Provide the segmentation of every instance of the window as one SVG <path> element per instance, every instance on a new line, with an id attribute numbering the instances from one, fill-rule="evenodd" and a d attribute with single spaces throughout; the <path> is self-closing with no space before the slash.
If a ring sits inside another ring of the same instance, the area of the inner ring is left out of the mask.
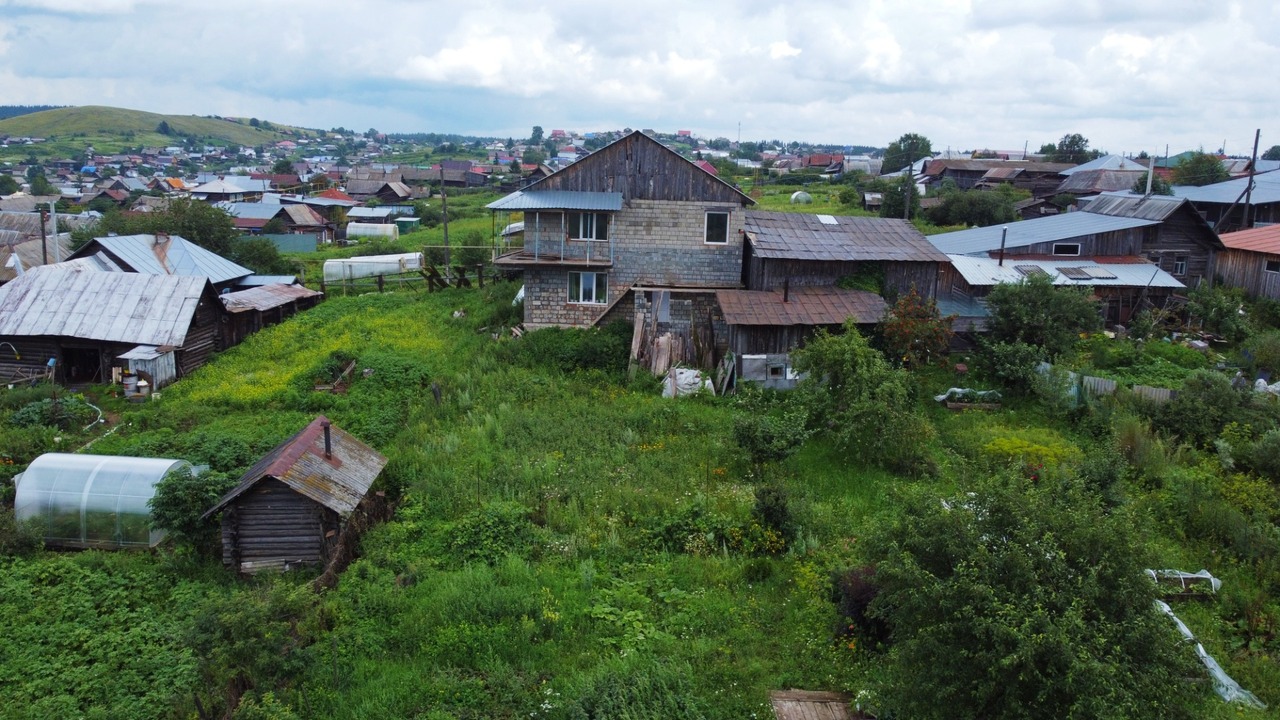
<path id="1" fill-rule="evenodd" d="M 1273 260 L 1271 261 L 1267 261 L 1265 268 L 1266 272 L 1275 273 L 1280 273 L 1280 261 Z"/>
<path id="2" fill-rule="evenodd" d="M 580 304 L 606 304 L 608 295 L 607 273 L 595 272 L 569 272 L 569 279 L 568 302 Z"/>
<path id="3" fill-rule="evenodd" d="M 572 212 L 567 214 L 567 231 L 570 239 L 597 240 L 608 240 L 609 215 L 605 213 L 586 213 Z"/>
<path id="4" fill-rule="evenodd" d="M 729 213 L 725 212 L 706 212 L 705 237 L 705 243 L 712 244 L 727 244 L 728 238 Z"/>
<path id="5" fill-rule="evenodd" d="M 1182 276 L 1186 275 L 1186 270 L 1187 256 L 1175 256 L 1174 261 L 1174 267 L 1173 274 L 1176 276 Z"/>
<path id="6" fill-rule="evenodd" d="M 1056 256 L 1060 255 L 1067 256 L 1080 256 L 1081 246 L 1079 243 L 1054 243 L 1052 254 Z"/>

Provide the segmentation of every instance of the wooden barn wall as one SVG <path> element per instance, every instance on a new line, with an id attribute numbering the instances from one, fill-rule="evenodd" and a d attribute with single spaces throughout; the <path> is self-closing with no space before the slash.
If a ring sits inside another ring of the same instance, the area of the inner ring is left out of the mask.
<path id="1" fill-rule="evenodd" d="M 20 373 L 24 375 L 36 374 L 45 371 L 47 359 L 59 357 L 59 351 L 56 338 L 50 337 L 8 336 L 0 336 L 0 382 L 8 382 Z"/>
<path id="2" fill-rule="evenodd" d="M 223 564 L 238 568 L 245 562 L 261 563 L 274 561 L 318 564 L 327 559 L 331 539 L 335 539 L 340 528 L 337 514 L 294 491 L 282 482 L 268 477 L 242 494 L 223 510 L 221 524 Z M 328 539 L 324 536 L 331 531 L 334 535 Z"/>
<path id="3" fill-rule="evenodd" d="M 1152 228 L 1136 228 L 1103 233 L 1098 233 L 1049 242 L 1007 247 L 1006 257 L 1021 255 L 1053 255 L 1054 245 L 1080 243 L 1080 257 L 1140 255 L 1145 245 L 1155 234 Z M 998 255 L 998 247 L 990 252 L 990 256 L 994 257 Z M 1072 256 L 1058 256 L 1068 258 Z"/>
<path id="4" fill-rule="evenodd" d="M 1215 265 L 1215 274 L 1226 286 L 1242 288 L 1249 296 L 1280 299 L 1280 273 L 1266 272 L 1266 262 L 1280 262 L 1280 255 L 1269 254 L 1242 250 L 1227 250 L 1217 253 Z"/>
<path id="5" fill-rule="evenodd" d="M 533 190 L 559 190 L 593 192 L 619 192 L 626 200 L 687 201 L 719 202 L 743 205 L 747 202 L 740 193 L 669 149 L 646 137 L 632 136 L 612 144 L 561 170 L 536 186 Z"/>
<path id="6" fill-rule="evenodd" d="M 829 331 L 836 332 L 841 328 L 837 325 L 827 326 L 757 326 L 738 325 L 729 327 L 730 345 L 736 355 L 775 354 L 789 353 L 793 349 L 804 346 L 805 342 L 814 335 L 819 327 L 826 327 Z"/>
<path id="7" fill-rule="evenodd" d="M 1142 254 L 1191 288 L 1196 287 L 1201 279 L 1213 280 L 1215 256 L 1212 231 L 1203 226 L 1189 205 L 1184 205 L 1159 226 L 1158 232 L 1148 237 L 1141 250 Z M 1186 273 L 1181 275 L 1174 272 L 1178 257 L 1186 257 Z"/>
<path id="8" fill-rule="evenodd" d="M 753 254 L 748 242 L 744 267 L 744 284 L 748 290 L 780 290 L 789 282 L 790 287 L 828 287 L 836 285 L 841 278 L 853 276 L 863 267 L 870 264 L 879 265 L 883 268 L 885 295 L 892 296 L 904 293 L 914 286 L 921 295 L 928 298 L 935 297 L 938 282 L 939 262 L 850 262 L 776 259 L 761 258 Z"/>
<path id="9" fill-rule="evenodd" d="M 212 355 L 218 348 L 221 338 L 221 319 L 225 314 L 220 301 L 210 293 L 206 293 L 199 303 L 191 326 L 188 331 L 184 342 L 177 354 L 177 360 L 179 376 L 183 377 L 193 372 L 209 360 Z"/>
<path id="10" fill-rule="evenodd" d="M 917 293 L 924 298 L 936 298 L 939 273 L 939 262 L 886 262 L 885 267 L 885 296 L 901 295 L 908 292 L 914 287 Z"/>

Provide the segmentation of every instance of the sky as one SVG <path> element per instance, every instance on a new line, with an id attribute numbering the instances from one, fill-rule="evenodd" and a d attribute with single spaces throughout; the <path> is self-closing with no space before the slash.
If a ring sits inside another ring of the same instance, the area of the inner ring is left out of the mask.
<path id="1" fill-rule="evenodd" d="M 940 149 L 1034 150 L 1071 132 L 1085 135 L 1093 149 L 1132 154 L 1200 149 L 1247 156 L 1259 128 L 1262 150 L 1280 142 L 1280 4 L 1269 0 L 844 0 L 616 0 L 528 2 L 383 0 L 282 2 L 270 0 L 0 0 L 0 104 L 105 105 L 163 113 L 252 117 L 307 127 L 527 138 L 533 126 L 584 132 L 625 128 L 691 131 L 700 137 L 883 146 L 907 132 L 922 133 Z"/>

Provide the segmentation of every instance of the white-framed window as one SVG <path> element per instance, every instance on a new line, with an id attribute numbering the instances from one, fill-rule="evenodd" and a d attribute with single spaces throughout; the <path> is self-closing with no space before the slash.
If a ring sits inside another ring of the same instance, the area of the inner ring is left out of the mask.
<path id="1" fill-rule="evenodd" d="M 1174 266 L 1173 275 L 1178 276 L 1185 276 L 1187 268 L 1187 256 L 1175 256 L 1174 261 Z"/>
<path id="2" fill-rule="evenodd" d="M 570 239 L 597 240 L 608 240 L 609 213 L 577 212 L 569 212 L 567 216 L 567 229 Z"/>
<path id="3" fill-rule="evenodd" d="M 575 304 L 606 304 L 608 299 L 607 273 L 601 272 L 584 272 L 572 271 L 568 273 L 569 278 L 568 287 L 568 302 Z"/>
<path id="4" fill-rule="evenodd" d="M 1265 268 L 1266 272 L 1273 273 L 1280 273 L 1280 260 L 1270 260 L 1266 261 Z"/>
<path id="5" fill-rule="evenodd" d="M 1052 254 L 1056 256 L 1079 256 L 1081 251 L 1081 245 L 1078 243 L 1054 243 Z"/>
<path id="6" fill-rule="evenodd" d="M 728 240 L 729 213 L 721 211 L 711 211 L 706 213 L 705 230 L 704 242 L 708 244 L 727 244 Z"/>

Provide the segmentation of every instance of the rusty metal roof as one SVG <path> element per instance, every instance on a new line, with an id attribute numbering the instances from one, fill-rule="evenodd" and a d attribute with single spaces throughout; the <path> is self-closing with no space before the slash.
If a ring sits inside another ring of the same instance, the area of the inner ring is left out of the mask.
<path id="1" fill-rule="evenodd" d="M 869 292 L 828 287 L 791 288 L 786 301 L 782 291 L 716 290 L 716 297 L 728 325 L 782 326 L 803 325 L 839 325 L 851 317 L 859 324 L 876 323 L 883 319 L 888 306 L 881 296 Z"/>
<path id="2" fill-rule="evenodd" d="M 318 416 L 311 423 L 268 453 L 244 474 L 237 486 L 222 497 L 216 505 L 204 514 L 206 518 L 223 509 L 226 505 L 265 478 L 275 478 L 302 495 L 344 516 L 355 509 L 387 462 L 386 458 L 351 435 L 333 426 L 325 416 Z M 325 425 L 330 429 L 330 454 L 326 458 Z"/>
<path id="3" fill-rule="evenodd" d="M 221 294 L 219 298 L 227 310 L 233 314 L 248 311 L 266 311 L 302 299 L 322 296 L 324 294 L 299 285 L 272 284 L 235 292 Z"/>
<path id="4" fill-rule="evenodd" d="M 77 267 L 67 268 L 42 267 L 33 269 L 0 288 L 0 336 L 54 336 L 136 344 L 182 346 L 204 292 L 213 295 L 207 278 L 190 276 L 164 276 L 95 271 Z"/>
<path id="5" fill-rule="evenodd" d="M 1270 225 L 1219 235 L 1220 239 L 1228 249 L 1242 250 L 1272 254 L 1280 254 L 1280 225 Z"/>
<path id="6" fill-rule="evenodd" d="M 885 218 L 834 216 L 762 211 L 746 211 L 745 228 L 757 258 L 829 261 L 871 261 L 948 262 L 947 257 L 933 246 L 919 230 L 905 220 Z"/>

